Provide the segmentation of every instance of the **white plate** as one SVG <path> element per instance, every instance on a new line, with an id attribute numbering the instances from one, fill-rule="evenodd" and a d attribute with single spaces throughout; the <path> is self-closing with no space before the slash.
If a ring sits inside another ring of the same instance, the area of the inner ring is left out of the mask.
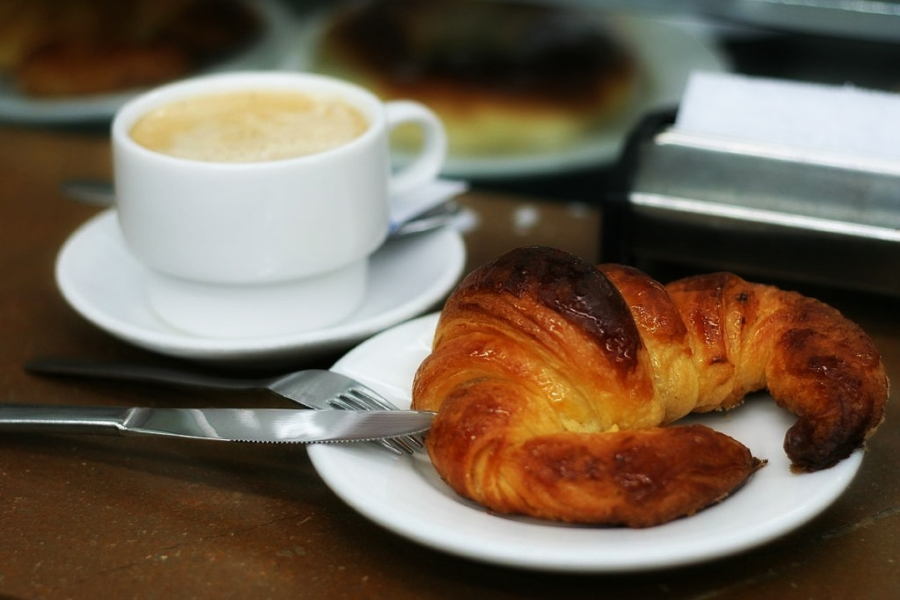
<path id="1" fill-rule="evenodd" d="M 793 474 L 782 448 L 783 435 L 794 419 L 775 405 L 768 395 L 759 393 L 733 412 L 683 420 L 702 422 L 745 443 L 757 457 L 768 459 L 769 464 L 755 474 L 743 488 L 721 503 L 691 517 L 648 529 L 605 528 L 561 525 L 529 519 L 498 516 L 458 496 L 440 480 L 424 451 L 412 457 L 396 457 L 371 445 L 316 445 L 308 448 L 314 466 L 334 492 L 357 511 L 386 528 L 419 543 L 453 554 L 489 563 L 544 571 L 605 573 L 648 570 L 696 563 L 741 552 L 772 540 L 804 524 L 828 507 L 848 486 L 861 465 L 863 451 L 858 451 L 832 469 L 810 474 Z M 415 371 L 428 352 L 438 315 L 429 315 L 392 328 L 364 342 L 341 359 L 333 369 L 359 379 L 390 397 L 401 409 L 409 406 L 411 385 Z"/>
<path id="2" fill-rule="evenodd" d="M 244 339 L 210 339 L 192 336 L 171 328 L 153 312 L 146 295 L 146 268 L 131 256 L 119 231 L 115 210 L 108 210 L 98 215 L 76 230 L 63 246 L 57 259 L 56 270 L 57 284 L 68 303 L 85 318 L 112 335 L 142 348 L 177 357 L 225 363 L 297 360 L 345 349 L 384 329 L 433 309 L 457 282 L 465 265 L 465 247 L 460 233 L 451 228 L 390 240 L 370 260 L 370 287 L 362 307 L 346 321 L 324 329 L 275 337 Z"/>
<path id="3" fill-rule="evenodd" d="M 611 162 L 616 159 L 629 132 L 647 112 L 678 105 L 690 72 L 697 70 L 720 72 L 728 70 L 727 61 L 711 44 L 680 27 L 661 21 L 618 15 L 602 22 L 611 21 L 616 30 L 633 48 L 642 69 L 638 92 L 626 111 L 614 121 L 587 132 L 581 141 L 567 148 L 541 152 L 469 157 L 458 155 L 449 156 L 443 173 L 448 176 L 467 178 L 501 178 L 538 175 L 576 170 Z M 305 42 L 296 46 L 295 68 L 310 69 L 314 59 L 306 53 L 314 53 L 317 42 L 328 22 L 328 15 L 321 15 L 307 21 L 301 38 Z"/>
<path id="4" fill-rule="evenodd" d="M 0 120 L 12 122 L 40 124 L 73 124 L 106 120 L 112 117 L 118 108 L 137 94 L 139 90 L 86 96 L 45 99 L 29 97 L 18 92 L 9 78 L 0 75 Z M 278 0 L 261 0 L 250 3 L 251 8 L 257 9 L 264 31 L 260 38 L 243 51 L 196 73 L 198 75 L 215 72 L 248 69 L 271 69 L 280 67 L 288 47 L 293 44 L 296 25 Z"/>

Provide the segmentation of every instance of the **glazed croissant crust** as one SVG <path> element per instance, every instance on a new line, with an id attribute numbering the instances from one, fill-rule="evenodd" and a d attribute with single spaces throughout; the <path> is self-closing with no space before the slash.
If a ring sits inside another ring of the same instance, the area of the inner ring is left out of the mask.
<path id="1" fill-rule="evenodd" d="M 532 246 L 515 250 L 470 274 L 450 296 L 441 314 L 431 353 L 418 369 L 413 386 L 413 408 L 439 412 L 425 442 L 436 470 L 456 492 L 495 511 L 570 522 L 647 527 L 694 513 L 728 496 L 763 464 L 739 441 L 701 425 L 666 426 L 689 413 L 733 408 L 750 392 L 767 388 L 778 404 L 800 417 L 785 437 L 785 449 L 796 470 L 812 471 L 831 467 L 861 446 L 883 419 L 889 386 L 878 352 L 865 333 L 836 310 L 816 300 L 721 273 L 688 278 L 664 286 L 636 269 L 617 265 L 594 266 L 559 250 Z"/>

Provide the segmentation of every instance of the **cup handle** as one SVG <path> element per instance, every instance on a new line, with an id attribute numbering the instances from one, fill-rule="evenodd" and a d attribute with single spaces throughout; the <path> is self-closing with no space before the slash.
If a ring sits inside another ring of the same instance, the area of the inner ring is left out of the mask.
<path id="1" fill-rule="evenodd" d="M 388 131 L 390 131 L 402 124 L 412 123 L 419 126 L 423 133 L 423 146 L 412 159 L 391 175 L 389 186 L 391 197 L 402 195 L 422 186 L 437 178 L 444 165 L 447 151 L 447 137 L 442 123 L 435 113 L 423 105 L 412 101 L 401 100 L 385 102 L 385 107 Z"/>

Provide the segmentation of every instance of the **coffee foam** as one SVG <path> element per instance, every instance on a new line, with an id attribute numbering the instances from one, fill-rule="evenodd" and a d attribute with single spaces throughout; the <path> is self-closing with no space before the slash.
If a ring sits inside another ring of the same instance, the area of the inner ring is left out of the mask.
<path id="1" fill-rule="evenodd" d="M 368 125 L 361 113 L 354 107 L 340 100 L 318 97 L 300 92 L 259 90 L 229 92 L 191 97 L 162 106 L 142 117 L 131 130 L 130 135 L 139 144 L 153 151 L 185 159 L 213 162 L 261 162 L 309 155 L 331 149 L 346 143 L 362 134 Z"/>

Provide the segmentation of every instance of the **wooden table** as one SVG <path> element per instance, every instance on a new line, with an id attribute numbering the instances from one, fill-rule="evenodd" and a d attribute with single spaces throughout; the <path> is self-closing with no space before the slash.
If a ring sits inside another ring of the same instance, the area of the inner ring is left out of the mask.
<path id="1" fill-rule="evenodd" d="M 885 424 L 871 443 L 860 473 L 847 492 L 821 516 L 787 536 L 741 555 L 681 569 L 616 576 L 543 574 L 481 564 L 428 549 L 384 530 L 350 509 L 321 482 L 302 446 L 235 445 L 125 438 L 5 435 L 0 438 L 0 596 L 27 598 L 499 598 L 572 596 L 630 598 L 829 598 L 884 599 L 900 597 L 900 409 L 892 404 Z M 110 176 L 107 138 L 95 133 L 0 127 L 0 402 L 159 404 L 275 405 L 265 393 L 234 395 L 121 384 L 37 378 L 22 371 L 26 359 L 49 354 L 126 359 L 165 363 L 171 360 L 134 348 L 94 328 L 68 307 L 56 289 L 53 273 L 55 255 L 68 234 L 98 210 L 66 200 L 59 194 L 59 182 L 70 177 Z M 462 199 L 478 218 L 466 237 L 470 269 L 514 246 L 536 243 L 558 246 L 592 259 L 598 254 L 599 215 L 593 207 L 476 190 Z M 900 381 L 900 322 L 895 301 L 835 293 L 829 300 L 866 327 L 877 343 L 893 381 Z"/>

